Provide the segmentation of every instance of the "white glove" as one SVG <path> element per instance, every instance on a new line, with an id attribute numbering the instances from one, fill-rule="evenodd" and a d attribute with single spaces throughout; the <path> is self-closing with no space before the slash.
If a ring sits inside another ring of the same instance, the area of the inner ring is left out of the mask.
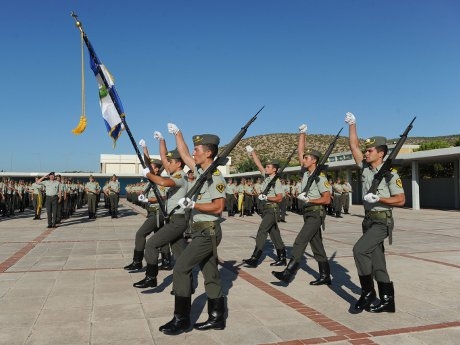
<path id="1" fill-rule="evenodd" d="M 300 193 L 297 197 L 298 199 L 307 203 L 310 199 L 307 197 L 305 192 Z"/>
<path id="2" fill-rule="evenodd" d="M 345 118 L 345 122 L 349 125 L 355 124 L 356 122 L 356 118 L 353 113 L 349 112 L 347 112 Z"/>
<path id="3" fill-rule="evenodd" d="M 299 126 L 299 133 L 306 133 L 307 131 L 307 125 L 305 124 L 303 124 Z"/>
<path id="4" fill-rule="evenodd" d="M 179 199 L 178 204 L 182 209 L 193 209 L 195 205 L 195 201 L 193 201 L 189 198 L 188 198 L 183 197 Z"/>
<path id="5" fill-rule="evenodd" d="M 164 138 L 161 132 L 157 131 L 155 131 L 153 135 L 154 139 L 158 140 L 159 141 L 163 139 L 164 139 Z"/>
<path id="6" fill-rule="evenodd" d="M 139 145 L 143 148 L 147 147 L 146 146 L 146 143 L 144 139 L 142 139 L 139 141 Z"/>
<path id="7" fill-rule="evenodd" d="M 140 194 L 138 197 L 138 201 L 142 203 L 146 203 L 148 202 L 148 198 L 145 198 L 147 197 L 143 194 Z"/>
<path id="8" fill-rule="evenodd" d="M 266 201 L 268 200 L 267 195 L 263 194 L 260 194 L 258 197 L 258 199 L 262 201 Z"/>
<path id="9" fill-rule="evenodd" d="M 363 199 L 369 203 L 375 203 L 379 201 L 380 199 L 381 198 L 377 195 L 372 193 L 369 193 L 365 195 Z"/>
<path id="10" fill-rule="evenodd" d="M 174 124 L 173 123 L 169 123 L 167 124 L 168 130 L 168 132 L 175 135 L 179 132 L 180 129 Z"/>
<path id="11" fill-rule="evenodd" d="M 150 169 L 148 168 L 144 168 L 142 172 L 142 176 L 143 176 L 147 178 L 147 174 L 150 173 Z"/>
<path id="12" fill-rule="evenodd" d="M 255 150 L 251 147 L 253 146 L 247 145 L 246 148 L 247 153 L 251 153 Z"/>

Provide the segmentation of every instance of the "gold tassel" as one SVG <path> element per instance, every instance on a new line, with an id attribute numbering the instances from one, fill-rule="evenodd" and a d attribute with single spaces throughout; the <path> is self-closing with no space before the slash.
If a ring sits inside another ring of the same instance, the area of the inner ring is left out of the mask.
<path id="1" fill-rule="evenodd" d="M 82 96 L 81 103 L 82 101 L 82 115 L 80 116 L 80 120 L 77 126 L 71 131 L 76 135 L 80 135 L 86 129 L 87 123 L 87 119 L 85 113 L 85 87 L 84 66 L 84 44 L 83 31 L 81 31 L 81 64 Z"/>

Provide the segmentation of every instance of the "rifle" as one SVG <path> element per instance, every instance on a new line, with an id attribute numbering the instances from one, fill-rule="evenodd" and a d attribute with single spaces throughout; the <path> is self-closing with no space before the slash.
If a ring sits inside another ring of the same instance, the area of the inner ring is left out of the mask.
<path id="1" fill-rule="evenodd" d="M 297 148 L 295 148 L 288 158 L 283 166 L 277 170 L 277 172 L 274 176 L 269 182 L 262 193 L 262 194 L 267 195 L 270 189 L 274 186 L 276 182 L 280 177 L 285 168 L 287 167 L 290 161 L 294 155 L 297 151 Z"/>
<path id="2" fill-rule="evenodd" d="M 256 119 L 258 114 L 263 110 L 264 106 L 262 106 L 259 110 L 240 130 L 230 143 L 226 145 L 224 149 L 213 161 L 210 165 L 200 176 L 195 183 L 185 195 L 185 199 L 189 198 L 191 199 L 195 194 L 199 192 L 206 181 L 211 177 L 212 173 L 216 170 L 219 165 L 225 165 L 228 161 L 228 156 L 235 146 L 239 143 L 249 127 Z M 168 218 L 178 209 L 181 207 L 178 205 L 169 213 Z M 185 201 L 184 203 L 186 206 L 187 204 Z"/>
<path id="3" fill-rule="evenodd" d="M 148 161 L 146 163 L 143 159 L 131 132 L 127 124 L 124 112 L 120 103 L 118 95 L 115 88 L 112 88 L 107 80 L 105 75 L 100 66 L 101 62 L 97 56 L 96 53 L 83 29 L 82 23 L 78 20 L 78 16 L 73 12 L 71 12 L 71 15 L 75 20 L 77 28 L 79 29 L 83 37 L 84 41 L 91 56 L 94 60 L 99 74 L 105 86 L 118 113 L 126 131 L 133 147 L 143 168 L 149 167 L 151 173 L 153 173 L 151 166 Z M 162 198 L 157 186 L 153 182 L 149 181 L 150 184 L 153 189 L 155 196 L 156 197 L 161 211 L 164 217 L 167 217 L 165 206 Z"/>
<path id="4" fill-rule="evenodd" d="M 396 157 L 403 145 L 407 138 L 409 132 L 413 127 L 413 123 L 417 117 L 414 117 L 407 127 L 403 134 L 400 137 L 396 145 L 383 164 L 379 171 L 375 174 L 370 188 L 368 191 L 368 193 L 376 194 L 379 185 L 387 173 L 391 170 L 391 166 L 393 161 Z"/>
<path id="5" fill-rule="evenodd" d="M 329 145 L 326 151 L 320 160 L 312 174 L 309 177 L 306 185 L 302 191 L 306 196 L 312 184 L 317 178 L 321 172 L 327 168 L 327 165 L 325 164 L 335 145 L 343 128 L 343 126 Z"/>

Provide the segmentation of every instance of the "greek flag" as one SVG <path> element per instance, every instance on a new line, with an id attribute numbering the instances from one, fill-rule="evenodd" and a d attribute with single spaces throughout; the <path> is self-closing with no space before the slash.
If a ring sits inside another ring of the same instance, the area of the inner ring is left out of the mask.
<path id="1" fill-rule="evenodd" d="M 122 104 L 117 93 L 112 76 L 107 69 L 98 58 L 89 40 L 86 40 L 87 45 L 90 56 L 90 65 L 98 82 L 100 106 L 101 106 L 102 113 L 106 128 L 109 135 L 113 140 L 113 145 L 115 148 L 116 141 L 124 129 L 124 126 L 121 117 L 125 116 Z"/>

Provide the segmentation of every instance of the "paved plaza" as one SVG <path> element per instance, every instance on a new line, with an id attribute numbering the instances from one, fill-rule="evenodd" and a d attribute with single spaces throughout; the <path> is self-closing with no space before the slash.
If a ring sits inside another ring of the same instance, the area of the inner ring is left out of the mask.
<path id="1" fill-rule="evenodd" d="M 133 288 L 131 284 L 143 278 L 144 272 L 129 273 L 121 268 L 132 261 L 135 232 L 146 218 L 144 210 L 121 199 L 119 219 L 111 219 L 106 209 L 99 208 L 97 220 L 88 220 L 84 208 L 54 229 L 46 229 L 46 220 L 33 220 L 33 211 L 27 210 L 11 219 L 0 218 L 0 344 L 15 345 L 142 345 L 195 344 L 242 345 L 271 344 L 293 345 L 308 344 L 389 344 L 413 345 L 418 344 L 460 344 L 460 211 L 395 209 L 395 224 L 392 247 L 386 243 L 388 269 L 395 288 L 396 314 L 353 313 L 351 308 L 360 294 L 359 282 L 352 254 L 353 245 L 359 237 L 363 211 L 362 206 L 351 206 L 351 214 L 338 218 L 328 217 L 323 237 L 326 251 L 331 261 L 332 286 L 311 286 L 307 283 L 316 278 L 318 268 L 309 248 L 294 281 L 288 286 L 283 286 L 271 275 L 274 247 L 267 241 L 261 264 L 256 268 L 246 268 L 241 263 L 253 253 L 255 236 L 260 220 L 259 216 L 232 217 L 223 222 L 223 239 L 217 251 L 222 264 L 220 270 L 228 307 L 227 327 L 223 330 L 193 331 L 176 336 L 166 336 L 157 328 L 172 318 L 174 298 L 170 293 L 172 286 L 172 271 L 159 271 L 158 287 L 144 290 Z M 206 298 L 201 273 L 196 271 L 197 288 L 192 298 L 192 322 L 207 320 Z M 289 212 L 285 223 L 280 223 L 281 233 L 289 252 L 303 221 L 301 216 Z"/>

